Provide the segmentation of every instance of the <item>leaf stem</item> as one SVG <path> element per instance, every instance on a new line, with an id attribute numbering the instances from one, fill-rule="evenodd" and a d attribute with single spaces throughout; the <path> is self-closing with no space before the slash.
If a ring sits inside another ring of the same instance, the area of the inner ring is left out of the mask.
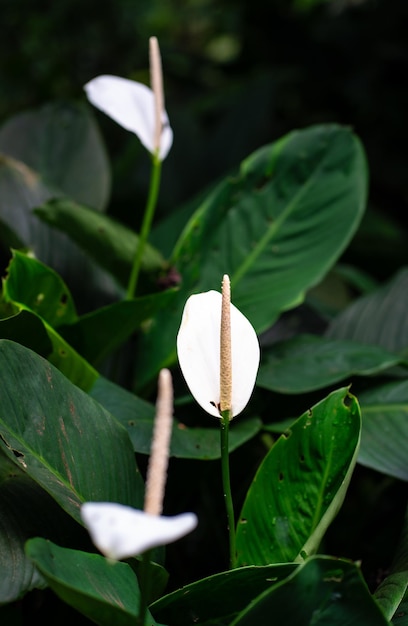
<path id="1" fill-rule="evenodd" d="M 136 621 L 137 626 L 145 626 L 145 622 L 146 618 L 148 603 L 148 598 L 150 594 L 150 560 L 151 550 L 147 550 L 147 551 L 143 553 L 142 558 L 140 565 L 139 588 L 140 586 L 140 599 L 139 614 Z"/>
<path id="2" fill-rule="evenodd" d="M 142 262 L 144 249 L 150 232 L 159 193 L 161 173 L 161 161 L 157 153 L 153 157 L 148 196 L 139 238 L 138 244 L 136 249 L 128 285 L 126 299 L 132 299 L 136 293 L 138 279 Z"/>
<path id="3" fill-rule="evenodd" d="M 229 444 L 228 446 L 229 436 L 230 410 L 221 411 L 221 454 L 222 474 L 223 490 L 226 509 L 229 538 L 229 557 L 230 569 L 236 568 L 236 550 L 235 527 L 235 520 L 230 480 L 229 451 Z"/>

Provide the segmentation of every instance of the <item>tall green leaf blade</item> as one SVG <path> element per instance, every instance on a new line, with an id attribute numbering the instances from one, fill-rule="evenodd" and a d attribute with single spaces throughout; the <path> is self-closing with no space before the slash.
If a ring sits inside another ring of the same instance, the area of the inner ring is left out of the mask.
<path id="1" fill-rule="evenodd" d="M 261 387 L 281 393 L 303 393 L 322 388 L 336 383 L 340 381 L 350 382 L 350 378 L 356 375 L 363 376 L 368 376 L 379 373 L 401 362 L 400 358 L 377 346 L 362 344 L 356 341 L 338 340 L 312 335 L 302 335 L 272 345 L 262 350 L 262 359 L 256 383 Z"/>
<path id="2" fill-rule="evenodd" d="M 262 594 L 252 603 L 232 622 L 230 626 L 270 626 L 271 623 L 304 626 L 389 626 L 389 622 L 382 613 L 380 608 L 370 594 L 359 570 L 355 564 L 338 559 L 326 557 L 312 557 L 289 577 Z"/>
<path id="3" fill-rule="evenodd" d="M 94 400 L 71 383 L 49 363 L 34 353 L 18 344 L 5 340 L 0 340 L 0 376 L 2 380 L 2 402 L 0 406 L 0 447 L 6 456 L 50 494 L 66 512 L 80 522 L 79 509 L 82 502 L 89 500 L 117 501 L 141 508 L 143 500 L 143 484 L 135 466 L 134 451 L 126 431 L 113 417 Z M 107 471 L 106 459 L 110 459 Z"/>
<path id="4" fill-rule="evenodd" d="M 344 388 L 333 392 L 299 418 L 275 443 L 263 461 L 247 494 L 237 526 L 237 551 L 238 563 L 242 565 L 261 565 L 298 560 L 305 556 L 316 552 L 325 532 L 341 506 L 356 462 L 360 438 L 361 418 L 357 400 Z"/>
<path id="5" fill-rule="evenodd" d="M 250 319 L 257 332 L 264 330 L 276 320 L 282 311 L 292 308 L 303 300 L 307 290 L 321 280 L 349 243 L 359 224 L 365 209 L 367 189 L 367 176 L 365 158 L 360 142 L 349 129 L 329 124 L 293 132 L 275 143 L 256 152 L 243 162 L 238 174 L 220 183 L 191 218 L 177 244 L 172 259 L 183 278 L 178 302 L 164 315 L 160 316 L 145 338 L 144 351 L 150 358 L 140 363 L 140 385 L 161 368 L 175 360 L 175 340 L 185 300 L 192 293 L 218 288 L 225 272 L 231 277 L 233 303 Z M 166 324 L 167 328 L 164 337 L 162 329 Z"/>
<path id="6" fill-rule="evenodd" d="M 27 553 L 34 562 L 53 590 L 61 599 L 100 626 L 135 626 L 140 604 L 140 592 L 136 576 L 129 564 L 118 562 L 110 562 L 102 556 L 59 547 L 52 543 L 39 538 L 30 540 L 27 544 Z M 157 624 L 149 613 L 149 624 Z"/>

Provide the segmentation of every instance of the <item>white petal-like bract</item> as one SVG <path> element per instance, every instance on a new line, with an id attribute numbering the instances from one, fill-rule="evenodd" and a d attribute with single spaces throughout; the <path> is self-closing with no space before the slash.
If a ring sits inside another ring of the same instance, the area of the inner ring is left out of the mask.
<path id="1" fill-rule="evenodd" d="M 81 508 L 81 516 L 89 532 L 94 545 L 107 557 L 115 560 L 119 560 L 142 554 L 146 550 L 173 542 L 192 531 L 198 523 L 196 515 L 192 513 L 186 513 L 171 517 L 151 515 L 128 506 L 109 502 L 85 502 Z"/>
<path id="2" fill-rule="evenodd" d="M 179 362 L 183 375 L 192 394 L 200 406 L 211 415 L 220 417 L 218 406 L 220 401 L 220 355 L 221 293 L 214 290 L 190 296 L 185 304 L 181 324 L 177 338 L 177 349 Z M 232 417 L 238 415 L 247 405 L 255 384 L 260 358 L 259 340 L 249 320 L 231 303 L 231 348 L 232 370 Z"/>
<path id="3" fill-rule="evenodd" d="M 110 75 L 101 75 L 88 82 L 84 87 L 89 101 L 96 107 L 126 129 L 136 134 L 149 152 L 154 153 L 155 121 L 155 101 L 153 91 L 145 85 L 132 80 Z M 163 126 L 160 144 L 160 159 L 164 160 L 172 146 L 173 136 L 167 113 L 163 111 Z"/>

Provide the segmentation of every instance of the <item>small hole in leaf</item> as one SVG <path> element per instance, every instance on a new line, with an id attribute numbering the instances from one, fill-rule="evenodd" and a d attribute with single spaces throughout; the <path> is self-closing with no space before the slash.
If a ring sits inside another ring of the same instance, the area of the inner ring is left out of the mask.
<path id="1" fill-rule="evenodd" d="M 281 473 L 280 471 L 279 476 L 278 478 L 280 482 L 282 482 L 284 478 L 284 476 L 282 472 Z"/>
<path id="2" fill-rule="evenodd" d="M 68 295 L 65 293 L 63 293 L 60 298 L 61 305 L 62 304 L 66 304 L 68 299 Z"/>
<path id="3" fill-rule="evenodd" d="M 241 518 L 240 521 L 241 524 L 245 524 L 247 523 L 247 519 L 245 518 Z"/>
<path id="4" fill-rule="evenodd" d="M 303 463 L 305 461 L 305 457 L 302 453 L 299 458 L 300 458 L 300 462 Z"/>

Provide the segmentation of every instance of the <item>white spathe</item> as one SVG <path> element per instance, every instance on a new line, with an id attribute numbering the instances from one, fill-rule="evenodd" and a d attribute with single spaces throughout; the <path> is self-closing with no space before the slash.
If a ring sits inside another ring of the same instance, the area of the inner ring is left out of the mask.
<path id="1" fill-rule="evenodd" d="M 200 406 L 212 416 L 221 417 L 218 408 L 220 400 L 220 332 L 222 295 L 215 290 L 190 296 L 185 304 L 181 324 L 177 338 L 177 349 L 179 362 L 183 375 L 192 394 Z M 231 303 L 231 349 L 232 371 L 232 417 L 238 415 L 247 405 L 255 384 L 260 358 L 259 340 L 249 320 Z"/>
<path id="2" fill-rule="evenodd" d="M 87 528 L 94 544 L 106 557 L 115 560 L 119 560 L 142 554 L 147 550 L 176 541 L 193 530 L 197 525 L 198 521 L 196 515 L 191 512 L 169 517 L 149 514 L 131 507 L 117 503 L 103 502 L 86 502 L 81 507 L 81 517 Z"/>
<path id="3" fill-rule="evenodd" d="M 101 75 L 88 82 L 84 87 L 89 101 L 96 107 L 110 117 L 124 128 L 136 134 L 148 151 L 154 154 L 155 120 L 155 99 L 153 91 L 142 83 L 120 77 L 109 75 Z M 173 134 L 167 114 L 164 110 L 161 118 L 163 125 L 161 134 L 159 155 L 160 160 L 164 160 L 172 146 Z"/>

